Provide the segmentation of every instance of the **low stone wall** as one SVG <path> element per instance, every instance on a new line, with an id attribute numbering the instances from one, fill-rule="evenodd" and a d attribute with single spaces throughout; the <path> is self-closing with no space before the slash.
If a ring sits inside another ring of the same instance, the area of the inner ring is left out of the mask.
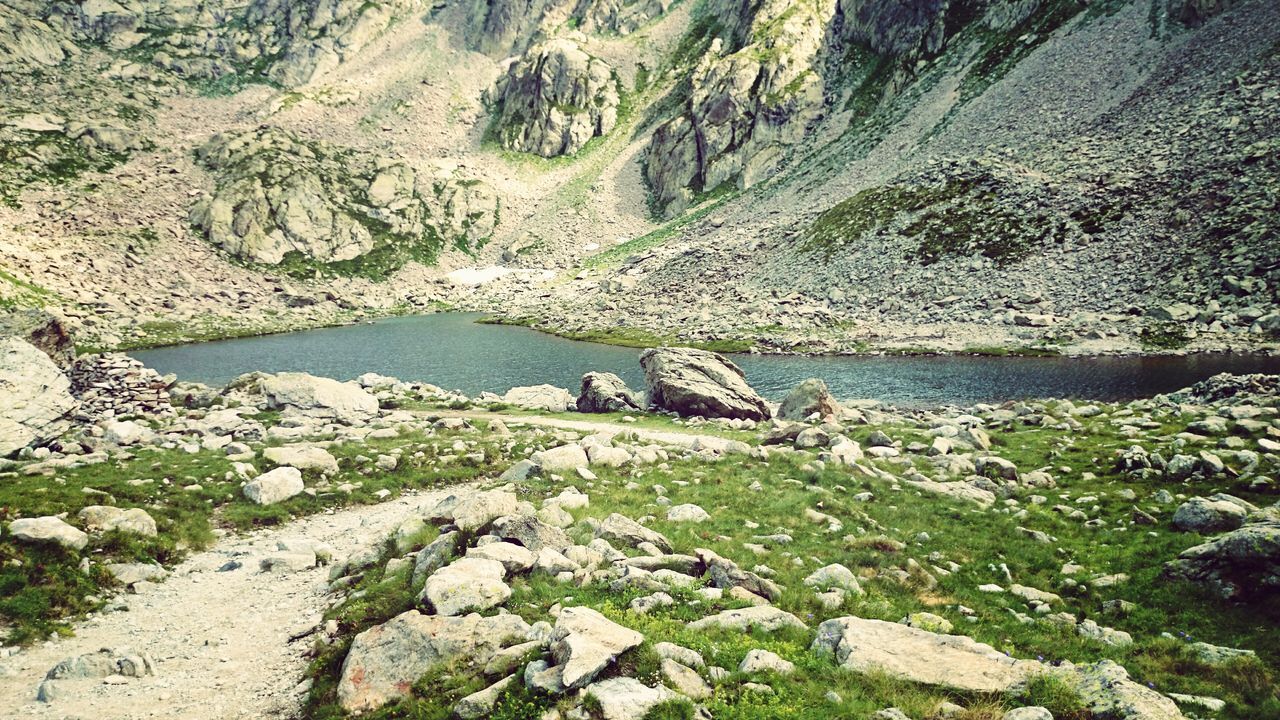
<path id="1" fill-rule="evenodd" d="M 133 358 L 117 353 L 82 356 L 76 362 L 70 373 L 72 392 L 81 402 L 79 413 L 81 419 L 94 422 L 115 417 L 134 415 L 168 415 L 174 412 L 167 392 L 171 382 Z"/>

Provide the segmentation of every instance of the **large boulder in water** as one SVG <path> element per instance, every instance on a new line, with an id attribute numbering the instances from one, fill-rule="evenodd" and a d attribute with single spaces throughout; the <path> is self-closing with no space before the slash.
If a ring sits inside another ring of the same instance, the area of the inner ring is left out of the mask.
<path id="1" fill-rule="evenodd" d="M 645 373 L 649 402 L 658 408 L 673 411 L 683 416 L 759 420 L 767 419 L 770 413 L 767 404 L 745 381 L 743 371 L 721 354 L 689 348 L 653 348 L 641 353 L 640 363 Z"/>
<path id="2" fill-rule="evenodd" d="M 778 410 L 777 415 L 781 419 L 801 421 L 816 413 L 821 417 L 838 416 L 840 411 L 839 405 L 829 391 L 824 381 L 820 379 L 812 378 L 803 381 L 790 391 Z"/>
<path id="3" fill-rule="evenodd" d="M 583 375 L 580 394 L 575 404 L 579 412 L 590 413 L 624 412 L 641 410 L 641 403 L 635 392 L 630 389 L 620 377 L 611 373 L 591 372 Z"/>
<path id="4" fill-rule="evenodd" d="M 24 340 L 14 337 L 0 338 L 0 457 L 7 457 L 28 446 L 47 442 L 61 435 L 69 426 L 68 415 L 79 405 L 70 392 L 71 385 L 67 376 L 47 354 Z"/>

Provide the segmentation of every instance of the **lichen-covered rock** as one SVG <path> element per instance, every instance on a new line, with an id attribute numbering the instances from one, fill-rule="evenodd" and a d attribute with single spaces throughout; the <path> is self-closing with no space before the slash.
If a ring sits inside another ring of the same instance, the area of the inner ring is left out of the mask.
<path id="1" fill-rule="evenodd" d="M 357 635 L 343 663 L 337 692 L 339 701 L 347 712 L 357 713 L 375 709 L 409 693 L 411 684 L 439 664 L 461 659 L 481 668 L 508 639 L 525 637 L 530 628 L 518 615 L 510 614 L 483 618 L 476 613 L 460 617 L 426 616 L 412 609 Z"/>
<path id="2" fill-rule="evenodd" d="M 6 457 L 26 447 L 53 440 L 69 428 L 69 415 L 78 407 L 78 402 L 71 394 L 71 381 L 48 355 L 25 341 L 14 337 L 0 337 L 0 457 Z"/>
<path id="3" fill-rule="evenodd" d="M 769 418 L 769 408 L 763 399 L 746 383 L 744 374 L 736 365 L 722 355 L 706 351 L 688 348 L 652 348 L 641 353 L 640 362 L 645 373 L 649 402 L 655 407 L 676 412 L 684 416 L 762 420 Z"/>
<path id="4" fill-rule="evenodd" d="M 1244 526 L 1182 552 L 1176 560 L 1166 564 L 1165 572 L 1171 576 L 1205 583 L 1225 597 L 1254 593 L 1273 596 L 1280 595 L 1280 521 L 1264 519 Z"/>
<path id="5" fill-rule="evenodd" d="M 366 274 L 391 272 L 410 259 L 429 261 L 446 243 L 463 247 L 479 246 L 492 234 L 497 212 L 497 197 L 484 185 L 442 173 L 432 177 L 397 159 L 371 155 L 317 141 L 303 140 L 283 130 L 270 128 L 239 134 L 219 134 L 198 150 L 198 160 L 217 177 L 215 191 L 192 206 L 190 219 L 212 243 L 247 261 L 275 265 L 292 258 L 302 262 L 335 263 L 363 258 L 359 269 Z"/>
<path id="6" fill-rule="evenodd" d="M 1057 671 L 1057 675 L 1071 683 L 1088 710 L 1098 717 L 1116 718 L 1120 720 L 1182 720 L 1183 715 L 1172 700 L 1145 686 L 1131 680 L 1125 668 L 1110 660 L 1104 660 L 1097 663 Z"/>
<path id="7" fill-rule="evenodd" d="M 1236 529 L 1244 524 L 1247 514 L 1246 509 L 1235 503 L 1225 500 L 1212 498 L 1194 497 L 1178 507 L 1173 517 L 1173 524 L 1177 529 L 1190 532 L 1209 533 Z"/>
<path id="8" fill-rule="evenodd" d="M 588 54 L 571 40 L 559 39 L 531 47 L 521 59 L 512 64 L 495 89 L 495 129 L 500 142 L 508 149 L 551 157 L 576 154 L 591 138 L 608 134 L 616 124 L 619 99 L 618 84 L 611 67 L 604 61 Z"/>

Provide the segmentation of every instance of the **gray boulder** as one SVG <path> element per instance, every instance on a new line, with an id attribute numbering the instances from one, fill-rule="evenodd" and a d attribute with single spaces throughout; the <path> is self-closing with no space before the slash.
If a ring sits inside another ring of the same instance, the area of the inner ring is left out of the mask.
<path id="1" fill-rule="evenodd" d="M 287 372 L 261 378 L 260 386 L 270 409 L 289 409 L 320 417 L 330 417 L 342 420 L 365 420 L 378 412 L 377 399 L 355 383 L 344 383 L 332 379 L 313 376 L 305 373 Z"/>
<path id="2" fill-rule="evenodd" d="M 677 699 L 681 696 L 662 685 L 650 687 L 636 679 L 627 677 L 605 679 L 586 687 L 585 694 L 595 700 L 599 707 L 603 720 L 640 720 L 655 706 L 668 701 Z"/>
<path id="3" fill-rule="evenodd" d="M 1210 533 L 1237 529 L 1244 524 L 1247 514 L 1246 509 L 1235 503 L 1225 500 L 1217 500 L 1212 498 L 1194 497 L 1183 504 L 1174 512 L 1173 523 L 1176 528 L 1183 531 L 1203 533 Z"/>
<path id="4" fill-rule="evenodd" d="M 300 470 L 288 466 L 276 468 L 264 474 L 245 484 L 243 490 L 244 496 L 251 501 L 260 505 L 267 505 L 281 502 L 302 493 L 305 489 Z"/>
<path id="5" fill-rule="evenodd" d="M 73 367 L 76 355 L 75 344 L 71 329 L 63 317 L 35 307 L 8 311 L 0 315 L 0 336 L 8 336 L 17 337 L 45 353 L 57 366 L 65 371 Z"/>
<path id="6" fill-rule="evenodd" d="M 793 614 L 769 605 L 751 607 L 729 610 L 689 623 L 687 627 L 692 630 L 715 628 L 741 631 L 745 632 L 755 628 L 764 632 L 773 632 L 784 628 L 807 629 L 806 625 Z"/>
<path id="7" fill-rule="evenodd" d="M 512 589 L 504 583 L 506 570 L 503 564 L 495 560 L 472 557 L 465 557 L 437 571 L 428 577 L 420 596 L 435 614 L 449 616 L 484 611 L 503 603 L 512 595 Z"/>
<path id="8" fill-rule="evenodd" d="M 768 405 L 745 381 L 743 372 L 731 361 L 719 354 L 690 348 L 655 348 L 646 350 L 640 355 L 640 363 L 645 373 L 649 402 L 656 407 L 686 416 L 700 416 L 710 418 L 765 420 L 770 415 Z"/>
<path id="9" fill-rule="evenodd" d="M 25 518 L 12 521 L 9 525 L 9 532 L 18 541 L 30 543 L 48 543 L 55 544 L 67 549 L 77 551 L 84 549 L 90 540 L 86 533 L 68 524 L 56 516 L 45 516 L 34 518 Z"/>
<path id="10" fill-rule="evenodd" d="M 790 391 L 777 411 L 777 417 L 784 420 L 801 421 L 816 413 L 821 417 L 834 416 L 838 417 L 840 412 L 839 405 L 829 391 L 824 381 L 820 379 L 807 379 L 800 383 Z"/>
<path id="11" fill-rule="evenodd" d="M 529 386 L 511 388 L 502 398 L 504 402 L 524 409 L 554 412 L 566 412 L 574 405 L 574 398 L 567 390 L 546 384 Z"/>
<path id="12" fill-rule="evenodd" d="M 105 532 L 120 531 L 154 538 L 158 533 L 156 521 L 142 508 L 123 509 L 109 506 L 89 506 L 82 509 L 77 516 L 88 530 Z"/>
<path id="13" fill-rule="evenodd" d="M 412 683 L 439 664 L 460 660 L 482 667 L 511 638 L 524 639 L 530 628 L 519 616 L 511 614 L 482 617 L 475 613 L 460 617 L 427 616 L 411 610 L 356 636 L 342 666 L 337 693 L 339 702 L 347 712 L 358 713 L 373 710 L 408 694 Z"/>
<path id="14" fill-rule="evenodd" d="M 426 520 L 439 524 L 452 524 L 465 533 L 471 533 L 481 530 L 500 517 L 516 514 L 519 510 L 520 505 L 515 493 L 498 490 L 492 491 L 468 492 L 450 495 L 441 500 L 426 516 Z"/>
<path id="15" fill-rule="evenodd" d="M 640 400 L 633 391 L 629 389 L 621 378 L 611 373 L 592 372 L 583 375 L 580 393 L 575 404 L 579 412 L 590 413 L 625 412 L 642 410 Z"/>
<path id="16" fill-rule="evenodd" d="M 97 652 L 74 656 L 63 660 L 47 672 L 46 679 L 50 680 L 69 679 L 102 678 L 114 675 L 129 677 L 140 677 L 156 674 L 153 660 L 146 654 L 138 653 L 127 647 L 120 648 L 105 648 Z"/>
<path id="17" fill-rule="evenodd" d="M 595 537 L 630 547 L 636 547 L 645 542 L 651 543 L 664 552 L 670 554 L 673 550 L 673 546 L 665 536 L 617 513 L 612 513 L 602 521 L 598 523 L 595 529 Z"/>
<path id="18" fill-rule="evenodd" d="M 550 649 L 561 675 L 561 682 L 566 689 L 585 687 L 606 667 L 624 652 L 641 644 L 644 639 L 642 634 L 613 622 L 595 610 L 585 607 L 562 608 L 550 638 L 551 642 Z"/>

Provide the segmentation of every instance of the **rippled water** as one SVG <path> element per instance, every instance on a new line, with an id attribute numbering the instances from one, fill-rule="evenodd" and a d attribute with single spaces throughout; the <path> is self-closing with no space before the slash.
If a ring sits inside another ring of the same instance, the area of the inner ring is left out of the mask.
<path id="1" fill-rule="evenodd" d="M 548 383 L 576 390 L 584 372 L 613 371 L 635 388 L 644 386 L 637 350 L 565 340 L 523 328 L 475 324 L 476 314 L 446 313 L 389 319 L 373 323 L 270 336 L 201 343 L 132 353 L 141 361 L 163 373 L 176 373 L 181 379 L 219 385 L 247 371 L 300 371 L 347 380 L 368 372 L 427 382 L 473 395 L 482 391 L 503 392 L 513 386 Z M 1177 357 L 1039 358 L 947 357 L 808 357 L 733 355 L 751 383 L 764 396 L 777 400 L 799 381 L 814 376 L 825 380 L 839 399 L 872 398 L 900 404 L 973 403 L 1037 397 L 1065 397 L 1110 400 L 1130 399 L 1178 389 L 1220 372 L 1280 372 L 1280 357 L 1206 354 Z"/>

